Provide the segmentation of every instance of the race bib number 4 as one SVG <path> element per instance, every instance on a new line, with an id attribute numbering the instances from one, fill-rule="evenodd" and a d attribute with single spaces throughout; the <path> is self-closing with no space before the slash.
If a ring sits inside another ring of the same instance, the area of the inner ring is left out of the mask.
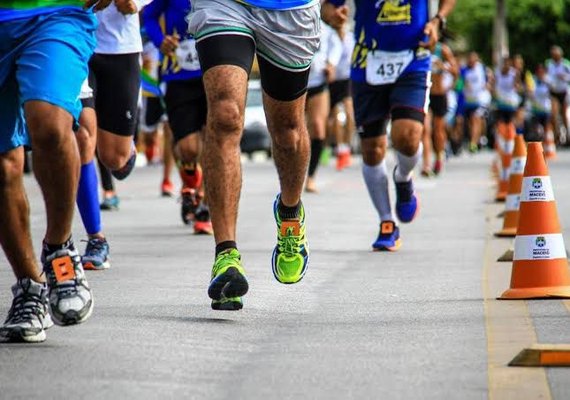
<path id="1" fill-rule="evenodd" d="M 200 70 L 200 65 L 198 55 L 195 44 L 195 42 L 192 38 L 181 42 L 180 43 L 176 50 L 176 56 L 179 67 L 184 70 L 191 71 L 195 71 Z"/>
<path id="2" fill-rule="evenodd" d="M 369 85 L 382 85 L 391 84 L 395 82 L 410 64 L 414 58 L 414 54 L 413 50 L 408 50 L 409 51 L 396 52 L 374 51 L 368 54 L 366 69 L 366 80 Z"/>

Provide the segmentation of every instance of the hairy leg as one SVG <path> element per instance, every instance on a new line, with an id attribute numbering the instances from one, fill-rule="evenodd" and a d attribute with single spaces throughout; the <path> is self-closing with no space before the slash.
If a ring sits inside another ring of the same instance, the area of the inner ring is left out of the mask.
<path id="1" fill-rule="evenodd" d="M 204 139 L 202 159 L 206 188 L 215 236 L 216 243 L 227 241 L 235 241 L 238 207 L 242 184 L 240 154 L 240 142 L 243 131 L 245 104 L 248 75 L 244 69 L 234 66 L 223 65 L 214 67 L 206 71 L 203 78 L 208 102 L 208 113 Z"/>

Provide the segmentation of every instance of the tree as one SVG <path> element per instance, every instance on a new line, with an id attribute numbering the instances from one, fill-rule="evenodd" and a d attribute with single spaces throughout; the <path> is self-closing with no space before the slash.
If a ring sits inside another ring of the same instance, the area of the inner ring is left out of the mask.
<path id="1" fill-rule="evenodd" d="M 531 68 L 542 62 L 549 56 L 549 47 L 554 44 L 558 44 L 564 47 L 570 45 L 570 0 L 507 0 L 507 21 L 511 54 L 521 53 Z M 493 21 L 496 11 L 495 0 L 460 0 L 450 18 L 449 24 L 451 31 L 466 41 L 468 46 L 468 51 L 472 49 L 479 52 L 487 63 L 491 60 L 493 37 Z M 570 55 L 570 47 L 566 47 L 566 52 Z"/>

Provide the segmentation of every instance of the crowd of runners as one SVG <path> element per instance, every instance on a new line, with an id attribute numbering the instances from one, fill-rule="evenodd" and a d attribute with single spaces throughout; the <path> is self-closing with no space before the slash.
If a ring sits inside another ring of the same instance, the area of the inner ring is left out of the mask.
<path id="1" fill-rule="evenodd" d="M 14 300 L 0 334 L 6 340 L 35 342 L 45 340 L 45 330 L 53 324 L 74 325 L 89 319 L 95 303 L 84 270 L 103 270 L 110 267 L 110 246 L 102 229 L 101 210 L 119 210 L 119 198 L 112 179 L 128 179 L 141 150 L 148 163 L 164 162 L 164 173 L 159 192 L 165 196 L 181 196 L 181 219 L 198 233 L 215 235 L 215 257 L 208 293 L 214 310 L 240 310 L 249 287 L 236 240 L 237 212 L 241 187 L 240 143 L 242 138 L 249 78 L 253 70 L 263 89 L 263 101 L 280 187 L 273 204 L 277 243 L 268 260 L 276 280 L 287 285 L 299 282 L 307 271 L 309 256 L 302 192 L 318 193 L 317 169 L 334 151 L 339 172 L 351 165 L 354 149 L 362 155 L 362 174 L 378 219 L 378 236 L 371 241 L 375 251 L 396 251 L 402 244 L 398 224 L 412 222 L 420 209 L 412 178 L 417 166 L 426 179 L 442 173 L 447 158 L 466 147 L 470 153 L 478 152 L 499 120 L 514 124 L 521 134 L 553 134 L 560 143 L 568 143 L 566 111 L 570 66 L 559 47 L 552 47 L 550 59 L 533 73 L 526 71 L 521 56 L 503 59 L 495 71 L 484 66 L 475 52 L 459 58 L 445 41 L 446 20 L 456 0 L 440 0 L 439 8 L 430 12 L 427 0 L 403 0 L 359 2 L 302 0 L 8 0 L 0 6 L 0 241 L 18 282 L 13 286 Z M 46 201 L 47 229 L 38 266 L 30 234 L 28 205 L 23 184 L 25 149 L 31 149 L 33 169 Z M 76 202 L 89 240 L 81 254 L 70 235 Z M 385 157 L 390 143 L 397 160 L 395 168 L 389 172 Z M 183 186 L 178 193 L 170 175 L 176 168 Z M 390 203 L 389 177 L 395 182 L 395 204 Z M 99 177 L 103 190 L 103 202 L 99 202 Z M 353 11 L 354 23 L 347 17 Z"/>

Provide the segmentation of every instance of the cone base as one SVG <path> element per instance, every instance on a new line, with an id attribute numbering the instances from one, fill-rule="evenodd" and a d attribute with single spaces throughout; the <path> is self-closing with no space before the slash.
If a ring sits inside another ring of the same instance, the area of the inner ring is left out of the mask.
<path id="1" fill-rule="evenodd" d="M 499 262 L 510 262 L 514 261 L 514 251 L 513 249 L 509 249 L 501 256 L 496 260 Z"/>
<path id="2" fill-rule="evenodd" d="M 498 193 L 495 198 L 495 202 L 505 202 L 506 200 L 507 194 L 506 192 L 504 193 Z"/>
<path id="3" fill-rule="evenodd" d="M 516 237 L 516 228 L 505 228 L 500 231 L 499 231 L 494 234 L 496 237 L 505 238 L 511 238 Z"/>
<path id="4" fill-rule="evenodd" d="M 509 289 L 504 292 L 498 300 L 537 299 L 545 299 L 566 298 L 570 298 L 570 286 L 559 286 L 557 287 L 541 287 L 529 288 Z"/>

